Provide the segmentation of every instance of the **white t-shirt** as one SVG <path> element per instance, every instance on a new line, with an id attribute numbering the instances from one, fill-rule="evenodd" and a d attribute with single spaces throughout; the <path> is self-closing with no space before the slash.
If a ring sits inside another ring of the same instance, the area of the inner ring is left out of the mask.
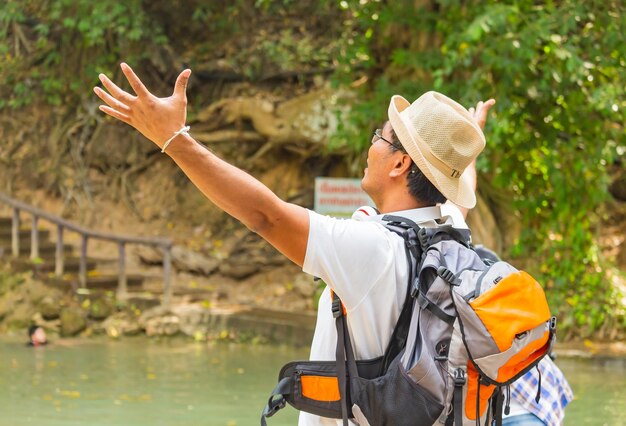
<path id="1" fill-rule="evenodd" d="M 331 310 L 330 287 L 341 299 L 347 311 L 347 324 L 357 359 L 368 359 L 383 355 L 391 336 L 405 300 L 408 283 L 408 266 L 403 239 L 374 220 L 359 221 L 350 219 L 335 219 L 309 211 L 310 227 L 307 249 L 303 266 L 303 271 L 323 279 L 327 286 L 320 298 L 316 326 L 310 354 L 310 360 L 335 360 L 336 340 L 336 326 Z M 424 227 L 436 226 L 435 219 L 441 219 L 441 207 L 428 207 L 389 214 L 408 217 Z M 341 425 L 341 421 L 320 417 L 301 411 L 298 426 L 332 426 Z M 465 227 L 462 217 L 446 212 L 447 216 L 441 220 L 459 227 Z"/>

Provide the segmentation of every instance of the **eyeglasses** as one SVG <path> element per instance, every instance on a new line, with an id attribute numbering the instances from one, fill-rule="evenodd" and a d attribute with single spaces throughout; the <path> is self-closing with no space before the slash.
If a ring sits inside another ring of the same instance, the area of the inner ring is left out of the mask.
<path id="1" fill-rule="evenodd" d="M 390 145 L 393 146 L 393 143 L 382 136 L 382 129 L 376 129 L 373 134 L 376 138 L 377 139 L 372 139 L 371 143 L 373 144 L 379 140 L 383 140 L 384 141 Z"/>

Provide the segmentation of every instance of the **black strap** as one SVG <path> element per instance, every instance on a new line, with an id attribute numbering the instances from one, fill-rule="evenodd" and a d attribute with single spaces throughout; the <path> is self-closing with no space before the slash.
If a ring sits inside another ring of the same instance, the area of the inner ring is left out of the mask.
<path id="1" fill-rule="evenodd" d="M 493 416 L 494 416 L 492 424 L 496 423 L 495 426 L 502 426 L 503 402 L 504 397 L 502 393 L 502 389 L 499 387 L 495 390 L 493 398 L 494 405 Z"/>
<path id="2" fill-rule="evenodd" d="M 511 393 L 510 385 L 507 385 L 506 387 L 507 397 L 506 401 L 507 400 L 506 404 L 504 408 L 504 414 L 508 416 L 510 413 Z"/>
<path id="3" fill-rule="evenodd" d="M 406 228 L 410 228 L 414 229 L 417 234 L 421 228 L 418 224 L 411 220 L 405 217 L 392 215 L 386 215 L 381 219 L 384 221 L 389 222 L 390 225 L 400 226 Z"/>
<path id="4" fill-rule="evenodd" d="M 445 422 L 444 426 L 454 426 L 455 422 L 455 415 L 454 408 L 448 415 Z"/>
<path id="5" fill-rule="evenodd" d="M 447 314 L 440 308 L 434 303 L 427 298 L 422 291 L 419 291 L 417 297 L 417 301 L 420 306 L 424 309 L 428 310 L 434 315 L 443 321 L 450 325 L 453 325 L 456 318 L 456 316 Z"/>
<path id="6" fill-rule="evenodd" d="M 286 377 L 279 381 L 279 382 L 272 392 L 269 399 L 267 404 L 262 414 L 261 419 L 261 426 L 267 426 L 266 418 L 273 416 L 277 412 L 286 406 L 286 400 L 285 396 L 291 394 L 292 384 L 292 377 Z M 278 396 L 278 398 L 274 399 L 275 396 Z"/>
<path id="7" fill-rule="evenodd" d="M 415 259 L 418 265 L 421 261 L 423 252 L 421 243 L 419 237 L 420 229 L 419 225 L 410 219 L 399 216 L 385 215 L 382 220 L 387 221 L 387 229 L 401 236 L 405 242 L 405 246 L 410 254 Z M 412 265 L 409 257 L 409 265 L 413 270 Z M 401 229 L 396 229 L 395 227 L 399 228 Z"/>
<path id="8" fill-rule="evenodd" d="M 333 293 L 332 310 L 335 321 L 337 334 L 336 357 L 337 374 L 343 423 L 344 426 L 348 426 L 347 392 L 346 355 L 345 357 L 346 339 L 346 335 L 347 329 L 345 324 L 346 320 L 343 314 L 343 309 L 340 298 L 335 294 Z"/>
<path id="9" fill-rule="evenodd" d="M 454 424 L 457 426 L 463 426 L 463 419 L 462 417 L 463 411 L 462 407 L 463 403 L 463 388 L 466 383 L 466 379 L 464 369 L 459 368 L 454 371 L 454 381 L 455 385 L 453 393 L 453 402 Z"/>
<path id="10" fill-rule="evenodd" d="M 409 279 L 406 292 L 405 299 L 401 312 L 391 337 L 384 354 L 379 375 L 383 375 L 387 370 L 391 363 L 401 351 L 405 348 L 411 321 L 413 311 L 412 284 L 419 269 L 420 259 L 421 255 L 412 253 L 410 247 L 406 246 L 405 252 L 409 269 Z"/>
<path id="11" fill-rule="evenodd" d="M 539 403 L 541 395 L 541 383 L 542 375 L 538 365 L 537 363 L 536 367 L 538 374 L 538 390 L 535 399 L 536 403 Z"/>

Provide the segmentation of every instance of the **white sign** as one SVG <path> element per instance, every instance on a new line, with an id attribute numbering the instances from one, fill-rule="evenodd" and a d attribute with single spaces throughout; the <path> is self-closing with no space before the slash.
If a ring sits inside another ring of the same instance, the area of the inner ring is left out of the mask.
<path id="1" fill-rule="evenodd" d="M 317 177 L 315 180 L 314 210 L 321 214 L 339 217 L 351 217 L 352 213 L 360 207 L 367 205 L 374 207 L 374 204 L 370 197 L 361 189 L 361 179 L 341 178 Z"/>

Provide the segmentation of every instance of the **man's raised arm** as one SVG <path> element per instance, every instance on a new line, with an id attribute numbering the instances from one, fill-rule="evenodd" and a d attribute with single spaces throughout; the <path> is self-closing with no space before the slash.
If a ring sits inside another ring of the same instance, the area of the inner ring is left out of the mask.
<path id="1" fill-rule="evenodd" d="M 107 92 L 96 86 L 93 92 L 108 105 L 99 106 L 103 112 L 132 126 L 163 150 L 165 143 L 169 141 L 165 151 L 209 200 L 265 239 L 296 264 L 302 266 L 306 250 L 309 230 L 309 219 L 306 209 L 282 200 L 263 184 L 245 172 L 227 163 L 198 143 L 188 133 L 183 132 L 171 139 L 174 135 L 185 128 L 187 103 L 186 89 L 191 71 L 186 69 L 178 76 L 172 97 L 158 98 L 151 94 L 128 65 L 122 62 L 121 67 L 136 96 L 122 90 L 102 73 L 99 78 Z"/>

